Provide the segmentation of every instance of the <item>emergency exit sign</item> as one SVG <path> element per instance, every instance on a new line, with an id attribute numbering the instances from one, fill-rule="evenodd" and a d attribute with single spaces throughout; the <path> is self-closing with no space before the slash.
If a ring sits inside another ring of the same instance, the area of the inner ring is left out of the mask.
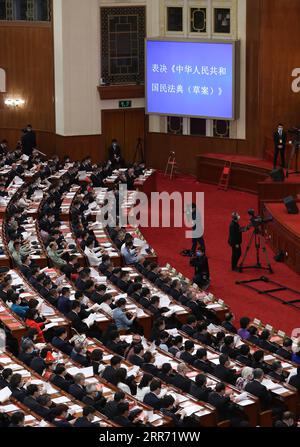
<path id="1" fill-rule="evenodd" d="M 119 108 L 131 108 L 132 106 L 132 101 L 130 100 L 121 100 L 123 101 L 119 101 Z"/>

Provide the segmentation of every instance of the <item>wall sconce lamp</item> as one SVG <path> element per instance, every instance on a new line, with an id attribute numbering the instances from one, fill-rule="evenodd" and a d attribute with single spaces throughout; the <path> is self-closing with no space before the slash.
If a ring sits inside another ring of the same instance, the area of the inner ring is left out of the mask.
<path id="1" fill-rule="evenodd" d="M 4 102 L 6 106 L 17 108 L 25 104 L 25 100 L 17 98 L 18 99 L 7 98 Z"/>

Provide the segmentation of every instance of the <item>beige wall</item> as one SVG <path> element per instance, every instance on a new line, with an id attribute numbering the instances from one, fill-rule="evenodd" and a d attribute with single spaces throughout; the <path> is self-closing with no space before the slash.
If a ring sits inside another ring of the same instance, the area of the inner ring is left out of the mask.
<path id="1" fill-rule="evenodd" d="M 55 96 L 56 106 L 56 133 L 63 136 L 92 135 L 101 133 L 100 121 L 100 101 L 97 89 L 100 77 L 100 35 L 99 0 L 53 0 L 54 31 L 55 79 L 56 92 Z"/>
<path id="2" fill-rule="evenodd" d="M 101 101 L 97 89 L 101 78 L 100 37 L 100 6 L 114 6 L 147 5 L 147 36 L 151 37 L 167 35 L 165 23 L 165 6 L 171 4 L 184 5 L 185 15 L 189 6 L 200 5 L 203 0 L 134 0 L 130 1 L 114 0 L 53 0 L 54 34 L 56 122 L 56 133 L 63 136 L 82 135 L 96 135 L 101 133 L 101 110 L 114 109 L 118 108 L 118 100 L 109 100 Z M 245 96 L 246 80 L 245 76 L 246 44 L 246 0 L 209 0 L 205 5 L 231 5 L 233 13 L 233 22 L 231 38 L 237 38 L 241 40 L 241 76 L 240 119 L 231 124 L 231 137 L 245 139 Z M 149 121 L 150 132 L 166 132 L 166 117 L 150 116 Z M 140 108 L 145 106 L 145 99 L 132 99 L 133 108 Z M 189 38 L 187 14 L 186 16 L 185 29 L 180 37 Z M 189 120 L 184 118 L 184 133 L 189 134 Z M 210 27 L 206 38 L 213 38 Z M 208 128 L 212 134 L 212 123 L 208 121 Z"/>

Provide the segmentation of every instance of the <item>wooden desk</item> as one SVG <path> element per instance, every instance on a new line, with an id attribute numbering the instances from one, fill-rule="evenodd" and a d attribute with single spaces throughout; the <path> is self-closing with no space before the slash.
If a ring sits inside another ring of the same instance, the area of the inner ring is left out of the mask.
<path id="1" fill-rule="evenodd" d="M 69 329 L 70 324 L 68 320 L 55 308 L 42 297 L 27 281 L 17 270 L 10 270 L 9 273 L 12 277 L 13 283 L 15 285 L 21 285 L 23 292 L 19 294 L 21 298 L 27 301 L 34 299 L 38 300 L 41 305 L 40 311 L 41 315 L 45 317 L 50 323 L 54 324 L 58 327 L 65 327 Z"/>
<path id="2" fill-rule="evenodd" d="M 109 400 L 113 400 L 114 395 L 118 390 L 118 388 L 112 385 L 100 376 L 96 376 L 92 371 L 88 372 L 80 365 L 72 360 L 71 358 L 54 348 L 53 349 L 54 352 L 58 353 L 59 357 L 63 357 L 65 367 L 67 368 L 67 372 L 72 376 L 81 370 L 85 370 L 86 382 L 88 384 L 95 384 L 105 397 Z M 91 352 L 95 349 L 101 349 L 103 352 L 104 358 L 103 365 L 110 365 L 110 359 L 114 354 L 105 348 L 101 343 L 91 339 L 87 339 L 87 345 L 88 351 Z M 129 403 L 130 409 L 136 408 L 140 408 L 146 413 L 152 411 L 150 407 L 137 400 L 134 396 L 126 393 L 126 398 Z M 157 417 L 153 424 L 154 427 L 169 426 L 170 424 L 170 418 L 155 410 L 154 412 Z M 125 361 L 120 365 L 127 369 L 133 366 L 129 363 Z"/>
<path id="3" fill-rule="evenodd" d="M 0 320 L 5 327 L 11 332 L 12 336 L 18 340 L 19 343 L 21 339 L 27 330 L 24 322 L 12 312 L 4 302 L 0 299 Z"/>
<path id="4" fill-rule="evenodd" d="M 299 215 L 289 215 L 283 203 L 264 203 L 263 208 L 263 218 L 273 217 L 273 221 L 265 225 L 266 233 L 269 239 L 270 244 L 274 251 L 282 250 L 285 254 L 285 260 L 286 264 L 299 274 L 300 272 L 300 220 Z"/>
<path id="5" fill-rule="evenodd" d="M 0 366 L 7 368 L 11 368 L 15 372 L 21 374 L 25 383 L 30 382 L 31 384 L 35 384 L 46 389 L 47 394 L 49 394 L 53 403 L 64 403 L 69 407 L 69 411 L 77 418 L 82 416 L 82 412 L 85 405 L 77 400 L 72 396 L 57 387 L 51 383 L 50 385 L 46 379 L 34 372 L 28 367 L 9 353 L 5 352 L 0 354 Z M 95 415 L 97 420 L 100 422 L 101 426 L 114 427 L 118 425 L 110 421 L 100 413 L 96 411 Z"/>

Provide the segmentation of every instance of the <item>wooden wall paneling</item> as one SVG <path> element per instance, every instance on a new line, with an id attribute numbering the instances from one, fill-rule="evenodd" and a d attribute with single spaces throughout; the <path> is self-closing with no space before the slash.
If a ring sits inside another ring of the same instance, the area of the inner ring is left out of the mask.
<path id="1" fill-rule="evenodd" d="M 294 68 L 299 67 L 300 53 L 299 43 L 300 37 L 299 19 L 300 13 L 300 2 L 297 0 L 290 0 L 287 2 L 284 0 L 263 0 L 263 11 L 261 25 L 261 45 L 260 64 L 261 68 L 260 72 L 261 80 L 261 130 L 264 137 L 272 137 L 272 133 L 279 122 L 283 121 L 286 127 L 297 126 L 300 124 L 299 112 L 299 106 L 300 94 L 292 91 L 291 86 L 293 79 L 291 75 Z"/>
<path id="2" fill-rule="evenodd" d="M 148 164 L 158 169 L 165 169 L 170 150 L 176 152 L 176 159 L 179 166 L 179 170 L 184 173 L 189 173 L 196 175 L 197 171 L 196 166 L 196 161 L 195 156 L 209 152 L 212 153 L 236 154 L 237 150 L 238 140 L 223 139 L 221 138 L 217 139 L 205 137 L 189 136 L 180 136 L 168 134 L 156 133 L 147 133 L 146 159 Z"/>
<path id="3" fill-rule="evenodd" d="M 0 102 L 0 128 L 15 129 L 19 130 L 25 126 L 30 122 L 36 130 L 44 131 L 55 132 L 54 83 L 53 31 L 51 23 L 43 24 L 34 23 L 32 24 L 27 22 L 22 24 L 14 22 L 7 23 L 1 22 L 0 31 L 0 66 L 6 70 L 7 80 L 7 93 L 1 95 Z M 26 101 L 25 105 L 17 109 L 13 109 L 5 106 L 3 101 L 7 97 L 18 97 L 22 98 Z"/>
<path id="4" fill-rule="evenodd" d="M 102 163 L 107 157 L 105 149 L 104 139 L 102 135 L 75 136 L 68 137 L 64 136 L 56 135 L 56 152 L 61 158 L 65 155 L 69 155 L 73 160 L 80 160 L 87 156 L 91 156 L 93 163 Z"/>
<path id="5" fill-rule="evenodd" d="M 113 138 L 117 139 L 122 149 L 122 155 L 127 163 L 129 163 L 133 161 L 138 138 L 141 138 L 144 143 L 145 135 L 145 113 L 144 109 L 129 109 L 125 110 L 119 109 L 121 110 L 106 110 L 102 111 L 102 120 L 103 138 L 105 143 L 106 157 L 107 155 L 107 150 L 110 145 Z"/>
<path id="6" fill-rule="evenodd" d="M 279 120 L 287 126 L 300 125 L 299 110 L 300 93 L 295 93 L 291 91 L 292 69 L 299 67 L 300 53 L 300 28 L 297 23 L 300 12 L 300 0 L 248 0 L 247 6 L 246 81 L 246 140 L 236 140 L 187 136 L 177 136 L 146 132 L 145 145 L 148 164 L 163 170 L 170 150 L 175 150 L 181 171 L 196 174 L 195 156 L 206 152 L 238 154 L 242 155 L 263 156 L 266 141 L 272 137 L 272 133 Z M 128 145 L 135 150 L 136 140 L 134 121 L 135 110 L 102 111 L 103 136 L 95 135 L 90 136 L 66 137 L 55 136 L 54 73 L 53 40 L 52 23 L 34 23 L 0 22 L 0 66 L 7 71 L 7 96 L 20 96 L 26 100 L 25 106 L 17 110 L 7 108 L 3 102 L 5 94 L 0 94 L 0 137 L 8 138 L 12 148 L 20 136 L 20 129 L 30 122 L 37 131 L 39 147 L 49 155 L 55 150 L 60 156 L 67 152 L 81 158 L 90 153 L 96 162 L 106 158 L 106 151 L 113 137 L 117 137 L 126 152 Z M 133 134 L 125 139 L 125 113 L 128 113 L 127 123 Z"/>
<path id="7" fill-rule="evenodd" d="M 246 24 L 247 28 L 246 55 L 246 140 L 239 140 L 237 151 L 239 155 L 250 155 L 262 158 L 263 154 L 263 143 L 260 128 L 260 115 L 261 111 L 260 104 L 260 89 L 262 88 L 260 84 L 260 63 L 261 27 L 261 17 L 263 9 L 264 0 L 251 0 L 247 2 L 247 13 Z"/>
<path id="8" fill-rule="evenodd" d="M 127 162 L 133 162 L 136 150 L 138 139 L 139 137 L 142 141 L 143 145 L 145 140 L 145 109 L 132 109 L 130 110 L 124 111 L 125 119 L 125 134 L 124 136 L 125 140 L 124 153 L 124 157 Z"/>
<path id="9" fill-rule="evenodd" d="M 124 134 L 125 136 L 125 122 L 124 111 L 120 109 L 121 110 L 102 110 L 102 129 L 104 142 L 105 146 L 105 150 L 106 158 L 108 157 L 108 153 L 107 149 L 111 144 L 112 139 L 117 139 L 123 151 L 125 142 Z"/>
<path id="10" fill-rule="evenodd" d="M 37 137 L 37 143 L 40 150 L 50 156 L 56 152 L 56 138 L 54 132 L 46 131 L 40 131 L 36 131 Z M 0 128 L 0 140 L 7 139 L 9 148 L 11 150 L 15 149 L 17 141 L 21 139 L 21 129 L 14 129 Z"/>

